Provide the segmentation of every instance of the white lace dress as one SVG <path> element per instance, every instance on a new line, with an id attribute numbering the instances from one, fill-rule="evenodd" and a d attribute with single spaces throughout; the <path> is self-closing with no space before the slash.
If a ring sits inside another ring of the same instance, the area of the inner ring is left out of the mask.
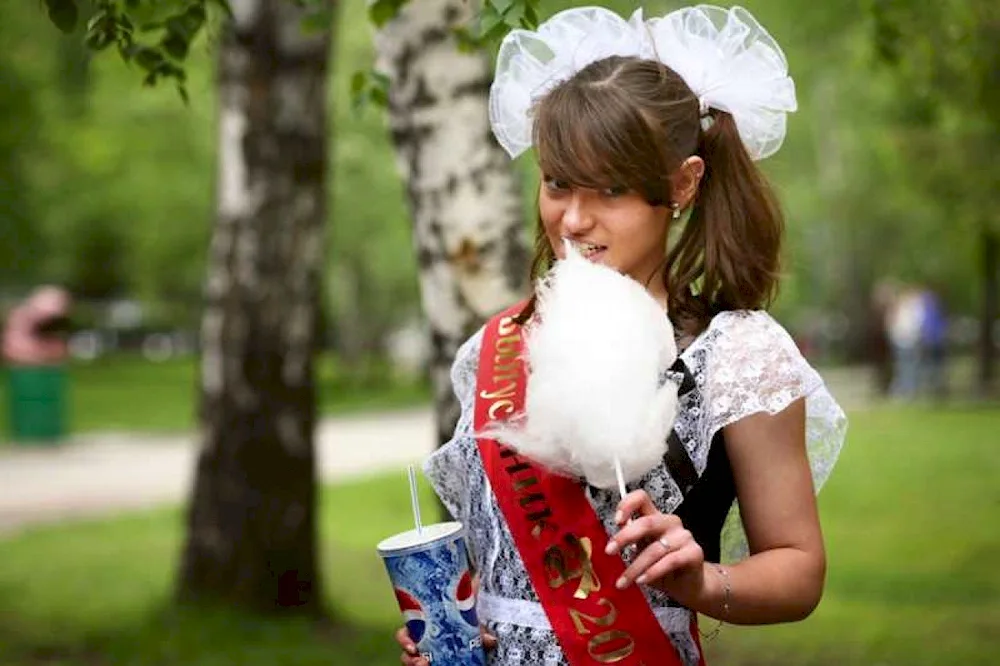
<path id="1" fill-rule="evenodd" d="M 695 389 L 682 394 L 675 430 L 699 476 L 704 472 L 713 436 L 725 426 L 757 412 L 778 413 L 799 397 L 806 397 L 808 453 L 817 491 L 829 474 L 842 446 L 847 425 L 844 413 L 827 390 L 820 376 L 803 358 L 787 332 L 768 314 L 757 310 L 721 313 L 680 355 L 695 382 Z M 488 483 L 472 431 L 476 376 L 483 330 L 478 331 L 459 349 L 452 370 L 452 381 L 463 410 L 453 438 L 426 460 L 423 470 L 452 515 L 466 525 L 473 556 L 480 577 L 479 616 L 498 639 L 498 647 L 489 653 L 489 664 L 497 666 L 551 666 L 567 664 L 540 604 Z M 699 654 L 689 630 L 690 612 L 648 585 L 643 591 L 686 666 L 696 666 Z M 672 512 L 684 498 L 663 463 L 629 488 L 644 487 L 661 511 Z M 723 561 L 732 561 L 746 554 L 746 542 L 735 503 L 722 533 Z M 612 519 L 619 498 L 618 493 L 585 486 L 588 497 L 610 536 L 617 530 Z M 680 381 L 671 372 L 663 381 Z"/>

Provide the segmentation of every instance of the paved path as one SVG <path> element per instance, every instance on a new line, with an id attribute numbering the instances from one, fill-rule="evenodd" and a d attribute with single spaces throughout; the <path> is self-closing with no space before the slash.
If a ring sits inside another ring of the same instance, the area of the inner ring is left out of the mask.
<path id="1" fill-rule="evenodd" d="M 180 501 L 185 497 L 192 482 L 196 450 L 193 435 L 164 436 L 118 433 L 77 436 L 60 447 L 0 449 L 0 536 L 11 533 L 27 525 L 100 515 Z M 432 412 L 426 408 L 422 409 L 324 419 L 318 430 L 318 459 L 322 479 L 329 481 L 399 468 L 420 459 L 433 448 L 435 433 Z"/>
<path id="2" fill-rule="evenodd" d="M 196 449 L 193 435 L 162 436 L 128 433 L 102 433 L 80 436 L 59 447 L 0 449 L 0 536 L 10 534 L 25 526 L 73 518 L 90 517 L 180 501 L 186 496 L 192 481 Z M 329 481 L 400 468 L 425 456 L 434 446 L 433 416 L 429 408 L 324 419 L 318 429 L 318 454 L 322 480 Z M 862 371 L 846 368 L 822 371 L 835 396 L 847 410 L 862 408 L 870 401 L 870 392 Z"/>

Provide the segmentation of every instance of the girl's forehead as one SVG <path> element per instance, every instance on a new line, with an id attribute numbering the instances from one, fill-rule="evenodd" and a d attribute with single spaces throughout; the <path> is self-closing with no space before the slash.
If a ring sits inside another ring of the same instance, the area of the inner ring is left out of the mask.
<path id="1" fill-rule="evenodd" d="M 571 143 L 540 144 L 538 148 L 538 166 L 546 176 L 555 177 L 583 186 L 600 186 L 610 184 L 621 179 L 624 174 L 618 159 L 609 151 L 603 151 L 592 143 L 580 141 Z"/>

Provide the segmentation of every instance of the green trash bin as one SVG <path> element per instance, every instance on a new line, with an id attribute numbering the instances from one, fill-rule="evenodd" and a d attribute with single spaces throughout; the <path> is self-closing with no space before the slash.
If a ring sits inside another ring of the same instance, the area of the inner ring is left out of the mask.
<path id="1" fill-rule="evenodd" d="M 9 425 L 11 440 L 20 443 L 55 443 L 66 435 L 67 409 L 67 373 L 64 365 L 7 366 L 8 385 Z"/>

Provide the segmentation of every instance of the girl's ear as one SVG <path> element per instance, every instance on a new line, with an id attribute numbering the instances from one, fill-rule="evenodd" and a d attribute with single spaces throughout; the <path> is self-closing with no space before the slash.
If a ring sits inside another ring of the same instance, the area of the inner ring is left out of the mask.
<path id="1" fill-rule="evenodd" d="M 687 158 L 674 173 L 671 177 L 671 187 L 673 194 L 673 202 L 679 204 L 680 209 L 688 208 L 693 202 L 697 193 L 700 183 L 705 171 L 705 163 L 701 157 L 695 155 Z"/>

